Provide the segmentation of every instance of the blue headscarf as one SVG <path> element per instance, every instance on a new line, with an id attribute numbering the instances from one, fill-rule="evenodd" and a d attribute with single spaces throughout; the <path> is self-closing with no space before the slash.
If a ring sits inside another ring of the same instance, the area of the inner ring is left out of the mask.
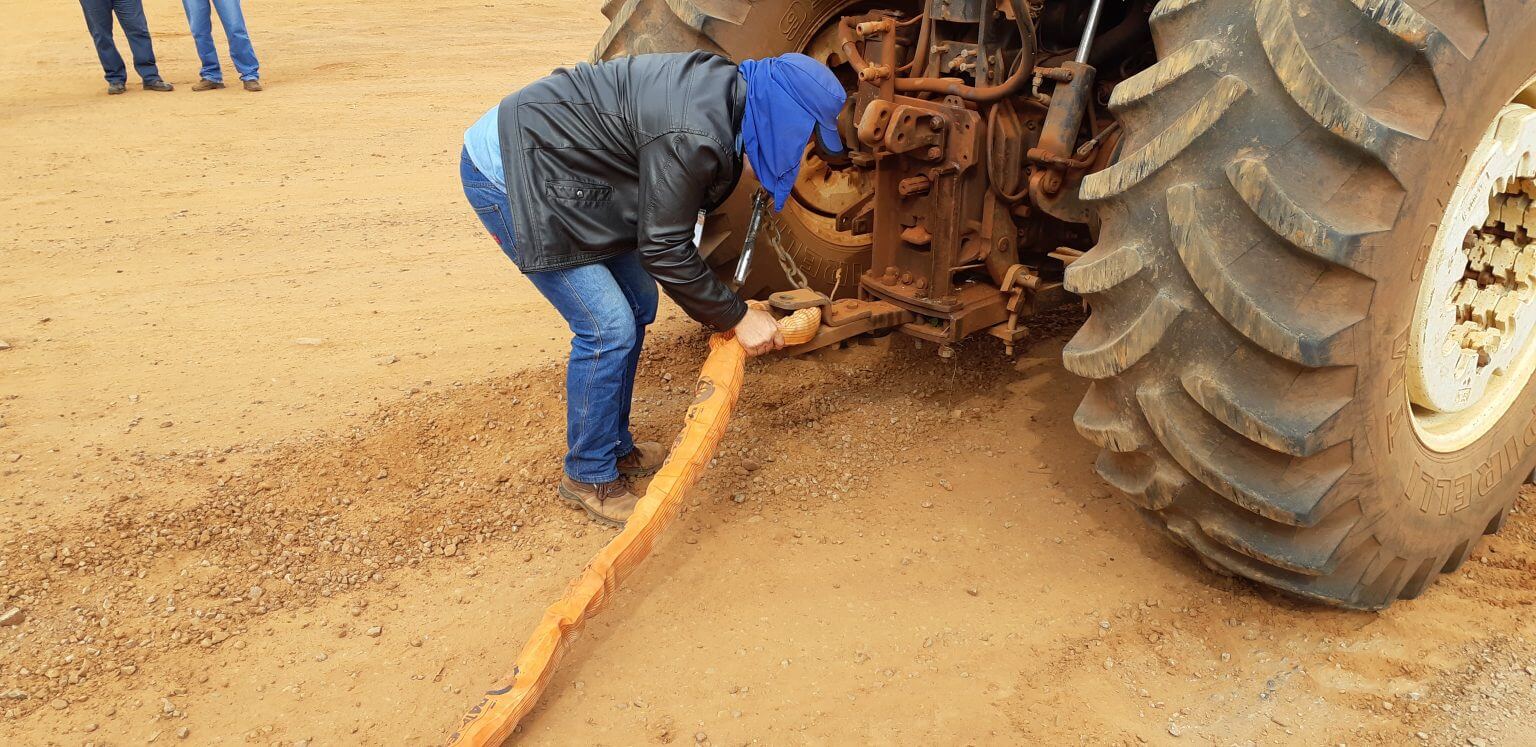
<path id="1" fill-rule="evenodd" d="M 742 130 L 745 153 L 760 183 L 774 198 L 775 211 L 782 210 L 798 175 L 805 149 L 814 131 L 820 132 L 823 145 L 833 152 L 841 152 L 843 148 L 837 129 L 837 118 L 847 98 L 843 86 L 829 68 L 804 54 L 791 53 L 768 59 L 743 61 L 738 67 L 747 84 L 746 101 Z"/>

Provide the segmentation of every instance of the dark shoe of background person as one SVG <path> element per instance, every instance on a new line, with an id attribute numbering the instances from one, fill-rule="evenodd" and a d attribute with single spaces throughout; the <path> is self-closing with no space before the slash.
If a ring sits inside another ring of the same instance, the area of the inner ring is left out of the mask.
<path id="1" fill-rule="evenodd" d="M 667 453 L 665 449 L 659 442 L 639 442 L 634 445 L 634 449 L 628 454 L 618 460 L 617 465 L 621 474 L 631 477 L 644 477 L 654 474 L 662 465 L 665 460 Z"/>
<path id="2" fill-rule="evenodd" d="M 251 92 L 258 92 L 263 90 L 263 87 L 259 80 L 255 79 L 243 81 L 244 90 Z"/>
<path id="3" fill-rule="evenodd" d="M 119 95 L 125 93 L 127 84 L 119 82 L 120 83 L 109 83 L 107 91 L 108 95 Z"/>
<path id="4" fill-rule="evenodd" d="M 222 89 L 226 87 L 224 83 L 203 78 L 196 83 L 192 85 L 191 90 L 195 92 L 218 89 Z"/>
<path id="5" fill-rule="evenodd" d="M 146 81 L 143 84 L 143 90 L 163 92 L 169 92 L 174 90 L 174 86 L 166 81 L 159 79 Z"/>
<path id="6" fill-rule="evenodd" d="M 583 509 L 594 519 L 603 524 L 621 529 L 634 511 L 638 498 L 629 491 L 625 480 L 621 478 L 608 483 L 598 484 L 583 483 L 564 476 L 557 490 L 561 498 Z"/>

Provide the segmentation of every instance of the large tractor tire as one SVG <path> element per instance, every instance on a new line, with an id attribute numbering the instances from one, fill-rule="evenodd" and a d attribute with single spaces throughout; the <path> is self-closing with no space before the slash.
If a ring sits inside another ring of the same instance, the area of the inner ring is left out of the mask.
<path id="1" fill-rule="evenodd" d="M 737 61 L 802 51 L 845 71 L 830 23 L 861 2 L 848 0 L 609 0 L 602 9 L 611 23 L 594 50 L 594 59 L 602 60 L 632 54 L 702 50 L 717 52 Z M 840 296 L 853 295 L 870 255 L 870 237 L 836 230 L 834 216 L 857 200 L 868 185 L 858 181 L 862 171 L 835 172 L 810 156 L 795 193 L 781 214 L 768 211 L 754 256 L 752 272 L 740 291 L 746 297 L 764 297 L 770 292 L 802 285 Z M 718 274 L 733 273 L 750 215 L 751 196 L 758 186 L 754 178 L 744 178 L 730 199 L 708 218 L 700 251 Z M 788 269 L 778 256 L 780 246 L 790 260 Z M 912 3 L 900 1 L 882 4 L 898 8 Z"/>
<path id="2" fill-rule="evenodd" d="M 1090 301 L 1092 316 L 1065 350 L 1065 365 L 1093 382 L 1075 418 L 1079 431 L 1102 447 L 1097 471 L 1209 565 L 1310 599 L 1372 610 L 1419 594 L 1441 573 L 1457 569 L 1483 534 L 1497 532 L 1536 461 L 1536 342 L 1532 342 L 1536 215 L 1536 110 L 1536 21 L 1536 12 L 1519 0 L 1163 0 L 1151 17 L 1159 63 L 1116 88 L 1110 104 L 1127 129 L 1119 162 L 1085 180 L 1082 190 L 1103 218 L 1099 243 L 1068 270 L 1067 284 Z"/>

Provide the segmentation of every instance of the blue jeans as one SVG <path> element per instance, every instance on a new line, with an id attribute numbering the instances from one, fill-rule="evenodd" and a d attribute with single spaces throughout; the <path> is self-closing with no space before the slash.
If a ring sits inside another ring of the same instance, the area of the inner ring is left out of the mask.
<path id="1" fill-rule="evenodd" d="M 113 34 L 113 18 L 114 12 L 130 47 L 136 70 L 143 81 L 150 82 L 161 80 L 156 63 L 142 0 L 80 0 L 89 32 L 93 40 L 107 82 L 113 84 L 125 83 L 127 76 L 125 64 L 115 45 Z"/>
<path id="2" fill-rule="evenodd" d="M 566 377 L 568 450 L 564 462 L 565 473 L 574 480 L 590 484 L 605 483 L 619 478 L 616 462 L 635 448 L 629 424 L 635 376 L 647 326 L 655 320 L 658 301 L 657 284 L 639 263 L 638 256 L 632 252 L 598 263 L 559 270 L 526 273 L 527 278 L 564 318 L 573 334 Z M 479 171 L 465 152 L 461 154 L 461 178 L 466 197 L 483 224 L 509 258 L 517 259 L 507 194 Z"/>
<path id="3" fill-rule="evenodd" d="M 200 78 L 222 83 L 222 71 L 212 34 L 212 9 L 216 9 L 227 38 L 231 59 L 242 80 L 255 80 L 259 78 L 258 62 L 249 38 L 239 0 L 200 0 L 182 0 L 201 65 Z"/>

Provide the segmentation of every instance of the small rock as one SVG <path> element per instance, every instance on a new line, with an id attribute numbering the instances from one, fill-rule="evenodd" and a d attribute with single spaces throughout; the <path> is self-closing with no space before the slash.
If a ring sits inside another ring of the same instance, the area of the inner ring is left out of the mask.
<path id="1" fill-rule="evenodd" d="M 14 626 L 19 625 L 25 620 L 25 613 L 19 608 L 13 608 L 0 615 L 0 627 Z"/>
<path id="2" fill-rule="evenodd" d="M 367 629 L 366 634 L 367 636 L 376 638 L 381 636 L 382 632 L 382 626 L 373 626 Z"/>
<path id="3" fill-rule="evenodd" d="M 178 739 L 185 739 L 189 736 L 190 732 L 189 727 L 183 726 L 177 730 L 176 735 Z"/>
<path id="4" fill-rule="evenodd" d="M 979 588 L 974 586 L 966 589 L 966 593 L 971 596 L 975 597 L 979 595 Z"/>
<path id="5" fill-rule="evenodd" d="M 96 731 L 99 727 L 99 725 L 95 723 L 88 723 L 83 727 L 85 732 L 90 733 Z"/>
<path id="6" fill-rule="evenodd" d="M 410 641 L 410 646 L 418 648 L 422 646 L 423 642 L 421 638 L 412 638 Z"/>
<path id="7" fill-rule="evenodd" d="M 322 653 L 317 653 L 314 657 L 315 662 L 324 662 L 328 658 L 325 653 L 321 652 Z"/>
<path id="8" fill-rule="evenodd" d="M 741 466 L 748 472 L 755 472 L 761 468 L 761 464 L 753 459 L 745 459 L 741 462 Z"/>
<path id="9" fill-rule="evenodd" d="M 323 344 L 323 339 L 321 338 L 303 337 L 305 338 L 298 338 L 294 340 L 294 344 L 306 346 L 317 346 Z"/>
<path id="10" fill-rule="evenodd" d="M 395 355 L 391 354 L 378 358 L 375 362 L 379 365 L 391 365 L 398 362 L 399 358 Z"/>
<path id="11" fill-rule="evenodd" d="M 174 426 L 174 422 L 169 420 L 165 420 L 167 421 L 162 421 L 159 425 L 160 428 L 169 428 Z"/>
<path id="12" fill-rule="evenodd" d="M 12 346 L 6 342 L 0 339 L 0 350 L 4 350 L 11 349 Z"/>
<path id="13" fill-rule="evenodd" d="M 264 590 L 260 585 L 250 587 L 246 595 L 249 600 L 256 601 L 260 599 L 264 594 Z"/>
<path id="14" fill-rule="evenodd" d="M 50 705 L 53 709 L 62 711 L 69 707 L 69 702 L 62 698 L 55 698 L 50 703 Z"/>
<path id="15" fill-rule="evenodd" d="M 701 744 L 707 742 L 708 738 L 707 734 L 702 731 L 698 731 L 694 736 L 695 742 Z"/>
<path id="16" fill-rule="evenodd" d="M 1104 669 L 1109 670 L 1114 668 L 1114 662 L 1112 658 L 1106 658 L 1103 664 Z"/>
<path id="17" fill-rule="evenodd" d="M 1469 737 L 1466 744 L 1470 747 L 1488 747 L 1489 743 L 1487 739 L 1480 737 Z"/>
<path id="18" fill-rule="evenodd" d="M 1168 726 L 1168 733 L 1172 736 L 1177 737 L 1181 736 L 1181 730 L 1177 724 L 1171 723 Z"/>

